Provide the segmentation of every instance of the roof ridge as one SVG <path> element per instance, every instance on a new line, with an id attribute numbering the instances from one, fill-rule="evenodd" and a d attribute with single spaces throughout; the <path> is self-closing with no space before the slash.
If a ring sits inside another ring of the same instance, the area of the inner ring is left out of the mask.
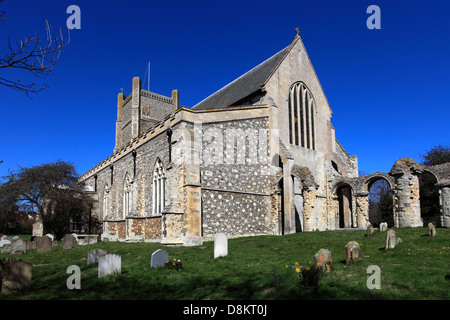
<path id="1" fill-rule="evenodd" d="M 286 51 L 283 56 L 278 63 L 272 70 L 268 76 L 267 76 L 262 85 L 265 85 L 275 72 L 282 63 L 286 57 L 289 53 L 296 43 L 300 38 L 299 34 L 297 34 L 291 44 L 287 47 L 282 50 L 286 50 Z"/>
<path id="2" fill-rule="evenodd" d="M 192 108 L 196 108 L 197 107 L 209 99 L 215 96 L 219 96 L 220 94 L 231 86 L 237 83 L 238 81 L 252 73 L 260 69 L 261 69 L 261 67 L 275 59 L 279 59 L 279 56 L 282 52 L 283 54 L 281 61 L 285 58 L 286 54 L 285 50 L 286 51 L 290 51 L 290 49 L 294 42 L 288 46 L 279 51 L 254 67 L 237 78 L 227 84 L 215 92 L 205 98 L 192 107 Z M 280 62 L 278 62 L 275 68 L 270 70 L 270 74 L 271 76 L 278 66 L 279 66 Z M 258 84 L 260 87 L 264 85 L 266 80 L 266 78 L 263 79 L 265 80 Z"/>

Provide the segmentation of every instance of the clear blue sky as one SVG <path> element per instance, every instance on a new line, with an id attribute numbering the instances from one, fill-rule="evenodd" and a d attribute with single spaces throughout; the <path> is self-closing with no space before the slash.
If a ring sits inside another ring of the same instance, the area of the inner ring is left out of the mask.
<path id="1" fill-rule="evenodd" d="M 449 144 L 450 96 L 450 2 L 445 0 L 403 1 L 358 0 L 346 1 L 262 1 L 245 0 L 209 1 L 144 1 L 128 0 L 90 1 L 70 0 L 34 1 L 6 0 L 0 5 L 10 18 L 7 25 L 0 25 L 0 55 L 7 53 L 7 37 L 14 41 L 35 32 L 45 37 L 45 18 L 56 29 L 60 27 L 66 33 L 67 7 L 74 3 L 81 8 L 81 30 L 71 30 L 71 41 L 51 76 L 38 80 L 25 72 L 6 71 L 10 77 L 47 84 L 49 88 L 30 99 L 23 94 L 0 86 L 1 127 L 0 131 L 0 176 L 4 176 L 9 169 L 16 170 L 18 165 L 27 167 L 59 159 L 74 162 L 80 175 L 110 155 L 114 147 L 117 95 L 122 87 L 126 96 L 131 92 L 132 76 L 144 77 L 149 59 L 151 63 L 150 91 L 170 96 L 172 89 L 179 89 L 181 104 L 190 107 L 288 45 L 293 40 L 297 26 L 333 112 L 332 120 L 339 141 L 349 153 L 358 155 L 360 170 L 367 172 L 388 171 L 399 157 L 409 157 L 420 161 L 419 154 L 439 144 Z M 369 30 L 366 26 L 367 6 L 377 4 L 381 10 L 381 30 Z"/>

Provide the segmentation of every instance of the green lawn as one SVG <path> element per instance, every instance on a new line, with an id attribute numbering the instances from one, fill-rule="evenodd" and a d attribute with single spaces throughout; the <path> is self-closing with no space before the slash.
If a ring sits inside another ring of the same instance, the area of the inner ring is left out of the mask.
<path id="1" fill-rule="evenodd" d="M 214 242 L 208 242 L 196 247 L 163 247 L 156 243 L 135 243 L 101 242 L 64 251 L 61 243 L 49 253 L 41 253 L 31 250 L 24 254 L 14 256 L 33 264 L 32 288 L 13 295 L 0 295 L 1 299 L 189 299 L 197 300 L 206 299 L 284 299 L 450 299 L 450 229 L 437 229 L 437 237 L 428 238 L 426 227 L 409 229 L 396 229 L 397 234 L 403 241 L 394 250 L 384 251 L 385 233 L 377 232 L 368 239 L 363 231 L 329 231 L 300 233 L 283 236 L 266 236 L 229 239 L 229 257 L 213 259 Z M 320 248 L 329 249 L 333 254 L 334 270 L 323 275 L 318 291 L 298 287 L 299 274 L 295 270 L 295 263 L 305 267 Z M 98 279 L 97 266 L 87 267 L 87 252 L 95 248 L 99 248 L 122 256 L 122 273 Z M 181 259 L 184 268 L 179 271 L 164 268 L 150 269 L 150 254 L 161 247 L 169 253 L 169 259 Z M 360 261 L 346 265 L 344 258 L 344 246 L 353 239 L 361 245 L 363 257 Z M 81 290 L 67 290 L 66 282 L 70 274 L 65 272 L 70 265 L 79 265 L 81 270 Z M 381 270 L 381 289 L 369 290 L 365 284 L 369 276 L 366 272 L 369 265 L 378 265 Z M 13 255 L 0 254 L 0 259 Z"/>

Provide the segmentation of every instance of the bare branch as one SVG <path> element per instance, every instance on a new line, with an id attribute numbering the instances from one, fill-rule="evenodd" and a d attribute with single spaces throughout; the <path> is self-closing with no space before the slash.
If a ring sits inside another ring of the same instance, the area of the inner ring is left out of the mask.
<path id="1" fill-rule="evenodd" d="M 25 70 L 37 77 L 43 78 L 51 74 L 55 65 L 56 65 L 64 48 L 70 43 L 70 32 L 68 29 L 68 39 L 66 43 L 60 27 L 59 34 L 56 34 L 46 19 L 45 23 L 46 31 L 46 37 L 45 41 L 39 38 L 36 32 L 31 36 L 26 36 L 22 38 L 13 45 L 8 37 L 8 53 L 0 58 L 0 69 L 10 68 L 14 69 Z M 25 93 L 29 98 L 31 93 L 37 93 L 48 87 L 45 85 L 39 88 L 33 83 L 21 83 L 20 80 L 12 80 L 0 78 L 0 84 L 10 88 Z M 0 22 L 4 19 L 5 11 L 0 11 Z"/>

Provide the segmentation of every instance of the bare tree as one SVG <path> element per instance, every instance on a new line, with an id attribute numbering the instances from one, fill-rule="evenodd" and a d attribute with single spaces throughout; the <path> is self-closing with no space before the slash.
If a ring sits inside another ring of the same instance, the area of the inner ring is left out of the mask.
<path id="1" fill-rule="evenodd" d="M 46 31 L 46 39 L 41 39 L 36 32 L 30 36 L 25 36 L 13 44 L 8 36 L 8 52 L 4 56 L 0 57 L 0 69 L 11 68 L 28 71 L 36 77 L 43 78 L 51 74 L 55 65 L 59 59 L 64 47 L 68 45 L 70 41 L 70 34 L 68 31 L 68 39 L 65 43 L 62 32 L 60 28 L 58 36 L 54 31 L 46 19 L 45 21 Z M 47 88 L 48 85 L 38 86 L 34 83 L 28 83 L 17 80 L 4 78 L 0 76 L 0 85 L 6 86 L 14 90 L 22 92 L 31 98 L 30 94 L 39 92 Z M 5 24 L 8 18 L 5 11 L 0 10 L 0 23 Z M 0 5 L 4 1 L 0 0 Z"/>

